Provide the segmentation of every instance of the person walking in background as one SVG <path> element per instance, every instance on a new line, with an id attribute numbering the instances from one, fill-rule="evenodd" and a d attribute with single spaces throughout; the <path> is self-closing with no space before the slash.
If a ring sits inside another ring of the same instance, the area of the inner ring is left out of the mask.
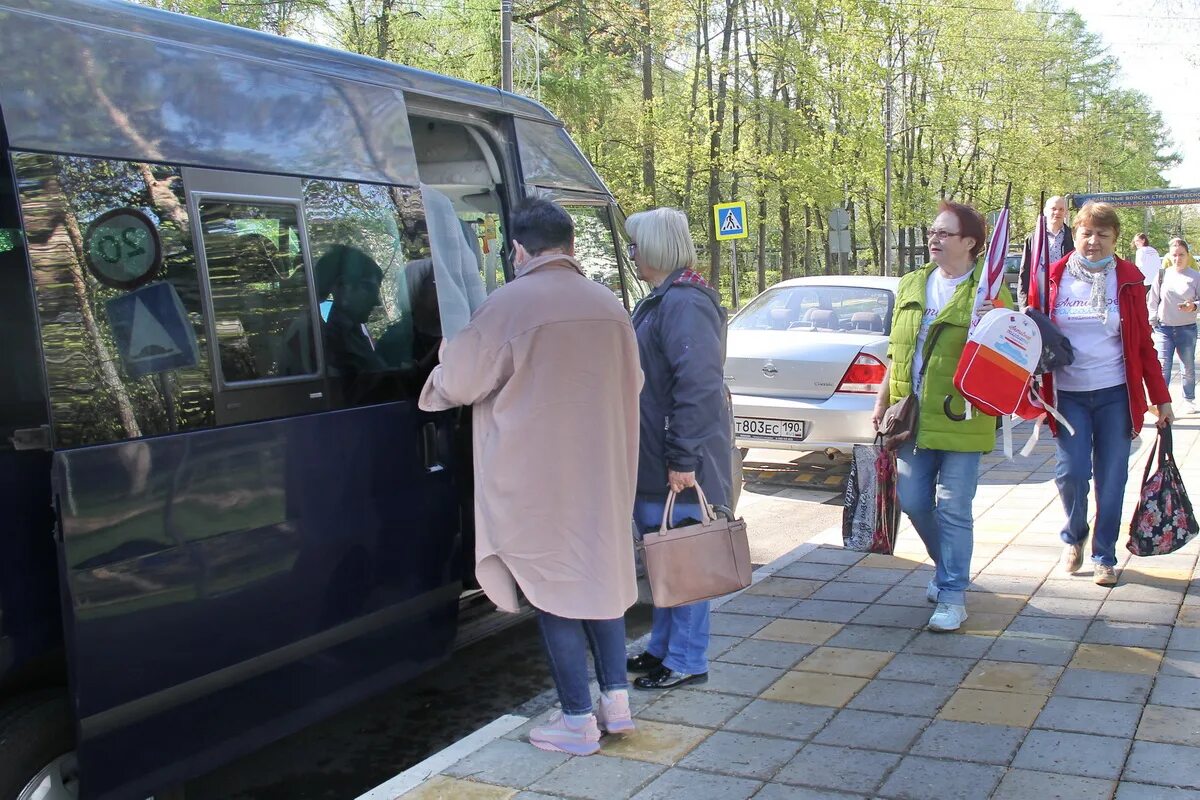
<path id="1" fill-rule="evenodd" d="M 669 491 L 685 492 L 675 503 L 672 524 L 688 517 L 703 519 L 695 491 L 684 491 L 699 484 L 709 504 L 721 506 L 729 504 L 731 491 L 731 426 L 723 379 L 725 316 L 718 293 L 694 269 L 697 258 L 686 215 L 677 209 L 658 208 L 628 217 L 629 254 L 641 277 L 655 289 L 634 308 L 633 319 L 645 382 L 640 398 L 641 433 L 634 518 L 640 531 L 659 529 Z M 707 681 L 709 632 L 709 601 L 703 601 L 673 608 L 654 608 L 652 633 L 646 651 L 627 661 L 629 671 L 649 673 L 635 680 L 637 688 L 657 689 Z"/>
<path id="2" fill-rule="evenodd" d="M 1074 430 L 1069 432 L 1053 419 L 1047 420 L 1056 437 L 1056 482 L 1067 519 L 1060 536 L 1065 544 L 1061 567 L 1072 575 L 1082 567 L 1084 545 L 1089 536 L 1088 497 L 1090 483 L 1095 477 L 1097 510 L 1091 550 L 1095 583 L 1106 587 L 1117 583 L 1115 552 L 1132 440 L 1141 430 L 1149 401 L 1158 405 L 1160 428 L 1173 420 L 1170 398 L 1152 341 L 1142 274 L 1133 263 L 1114 257 L 1114 249 L 1120 233 L 1120 222 L 1114 206 L 1090 201 L 1077 212 L 1073 225 L 1077 251 L 1049 266 L 1049 305 L 1052 320 L 1073 343 L 1076 361 L 1043 377 L 1043 401 L 1054 406 Z"/>
<path id="3" fill-rule="evenodd" d="M 994 306 L 1012 306 L 1006 287 L 994 303 L 985 303 L 975 310 L 975 297 L 984 266 L 976 263 L 985 243 L 984 223 L 978 212 L 966 205 L 944 202 L 928 233 L 931 264 L 904 276 L 899 284 L 888 354 L 892 365 L 878 395 L 872 419 L 877 430 L 887 408 L 910 394 L 918 396 L 919 418 L 915 442 L 908 442 L 897 451 L 898 493 L 901 509 L 908 515 L 935 565 L 935 574 L 927 589 L 927 599 L 937 604 L 927 626 L 934 631 L 956 631 L 967 618 L 966 598 L 973 547 L 973 500 L 977 487 L 980 457 L 995 447 L 995 418 L 979 413 L 965 415 L 966 401 L 952 383 L 973 315 L 986 313 Z"/>
<path id="4" fill-rule="evenodd" d="M 502 611 L 518 611 L 517 587 L 538 613 L 545 651 L 563 710 L 547 723 L 530 731 L 530 742 L 541 749 L 586 756 L 599 750 L 600 729 L 615 733 L 634 730 L 629 704 L 624 613 L 637 598 L 630 531 L 638 453 L 638 397 L 642 383 L 637 342 L 627 313 L 608 288 L 586 278 L 574 258 L 574 225 L 568 213 L 554 202 L 533 198 L 515 212 L 510 226 L 517 278 L 492 293 L 474 312 L 467 326 L 443 345 L 440 365 L 433 370 L 421 394 L 420 407 L 427 412 L 472 405 L 476 512 L 476 575 L 485 593 Z M 594 715 L 587 666 L 589 644 L 602 695 Z"/>
<path id="5" fill-rule="evenodd" d="M 1195 393 L 1195 368 L 1197 329 L 1197 311 L 1200 300 L 1200 272 L 1185 240 L 1177 237 L 1169 242 L 1169 254 L 1161 270 L 1150 284 L 1148 311 L 1162 365 L 1164 380 L 1169 386 L 1174 358 L 1178 356 L 1180 362 L 1185 413 L 1197 413 Z"/>
<path id="6" fill-rule="evenodd" d="M 1047 225 L 1048 263 L 1053 263 L 1074 250 L 1075 246 L 1070 229 L 1066 224 L 1067 214 L 1067 204 L 1064 196 L 1051 196 L 1046 202 L 1043 211 Z M 1025 241 L 1023 253 L 1018 279 L 1018 301 L 1021 308 L 1026 308 L 1028 298 L 1032 251 L 1032 233 Z"/>
<path id="7" fill-rule="evenodd" d="M 1143 274 L 1145 286 L 1150 286 L 1156 281 L 1163 262 L 1157 250 L 1149 245 L 1148 235 L 1143 232 L 1138 232 L 1133 238 L 1132 243 L 1134 250 L 1134 263 Z"/>

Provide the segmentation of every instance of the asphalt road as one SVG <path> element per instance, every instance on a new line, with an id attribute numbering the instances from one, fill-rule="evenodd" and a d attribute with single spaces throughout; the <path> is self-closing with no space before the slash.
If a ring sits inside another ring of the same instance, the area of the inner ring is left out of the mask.
<path id="1" fill-rule="evenodd" d="M 553 688 L 542 655 L 536 620 L 529 617 L 458 650 L 447 662 L 417 680 L 351 708 L 186 785 L 186 800 L 351 800 L 504 714 L 519 709 L 530 714 L 543 710 L 531 702 Z M 840 522 L 845 463 L 817 454 L 803 455 L 781 451 L 751 450 L 745 462 L 746 483 L 737 512 L 747 519 L 753 561 L 757 565 L 768 563 L 815 535 Z M 650 606 L 640 603 L 627 614 L 628 636 L 636 638 L 649 630 Z M 499 617 L 482 604 L 466 613 L 476 626 L 488 626 Z"/>

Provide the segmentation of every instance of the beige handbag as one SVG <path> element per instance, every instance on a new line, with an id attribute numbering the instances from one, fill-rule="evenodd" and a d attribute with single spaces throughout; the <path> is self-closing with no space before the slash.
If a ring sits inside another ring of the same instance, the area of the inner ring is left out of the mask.
<path id="1" fill-rule="evenodd" d="M 673 491 L 666 502 L 659 531 L 646 533 L 640 544 L 655 606 L 662 608 L 675 607 L 732 593 L 750 585 L 752 578 L 751 562 L 745 520 L 740 518 L 731 521 L 714 516 L 698 483 L 696 489 L 704 521 L 675 528 L 668 528 L 677 495 Z"/>

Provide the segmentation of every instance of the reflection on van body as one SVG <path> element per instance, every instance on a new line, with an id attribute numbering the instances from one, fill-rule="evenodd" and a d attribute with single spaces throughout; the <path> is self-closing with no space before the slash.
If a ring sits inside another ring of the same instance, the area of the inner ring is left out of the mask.
<path id="1" fill-rule="evenodd" d="M 0 739 L 15 703 L 41 707 L 48 749 L 16 767 L 26 780 L 72 748 L 78 760 L 80 798 L 144 798 L 428 668 L 446 656 L 454 641 L 460 596 L 471 587 L 473 550 L 469 409 L 423 414 L 414 402 L 441 344 L 485 297 L 512 279 L 505 238 L 507 213 L 529 192 L 555 196 L 575 214 L 589 274 L 630 304 L 643 291 L 619 250 L 612 197 L 554 117 L 536 103 L 491 89 L 347 54 L 110 0 L 0 0 L 0 101 L 6 145 L 0 179 L 0 330 L 6 344 L 0 376 L 0 492 L 9 532 L 0 539 Z M 0 785 L 0 800 L 15 798 L 23 785 Z"/>

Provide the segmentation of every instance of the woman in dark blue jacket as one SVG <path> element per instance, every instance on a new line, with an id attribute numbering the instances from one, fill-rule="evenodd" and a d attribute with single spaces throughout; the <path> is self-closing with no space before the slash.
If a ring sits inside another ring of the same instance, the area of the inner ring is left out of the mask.
<path id="1" fill-rule="evenodd" d="M 676 502 L 673 522 L 702 516 L 694 488 L 699 483 L 711 505 L 729 505 L 731 490 L 731 427 L 723 380 L 725 314 L 718 295 L 694 269 L 697 258 L 686 215 L 677 209 L 660 208 L 632 215 L 626 222 L 630 255 L 640 275 L 655 288 L 634 310 L 633 319 L 645 381 L 640 397 L 640 442 L 635 522 L 642 531 L 659 529 L 669 491 L 684 492 Z M 630 671 L 648 673 L 634 681 L 637 688 L 656 689 L 706 681 L 709 632 L 709 602 L 704 601 L 675 608 L 654 610 L 651 638 L 645 652 L 628 661 Z"/>

